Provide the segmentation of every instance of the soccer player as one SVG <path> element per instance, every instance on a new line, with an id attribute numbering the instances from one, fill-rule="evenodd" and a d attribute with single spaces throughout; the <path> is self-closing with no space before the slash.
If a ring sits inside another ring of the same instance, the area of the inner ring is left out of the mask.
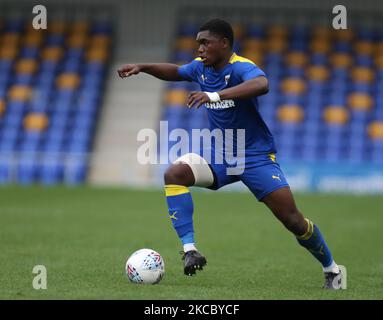
<path id="1" fill-rule="evenodd" d="M 219 19 L 213 19 L 201 26 L 196 37 L 198 44 L 198 58 L 183 66 L 166 63 L 140 64 L 126 64 L 117 71 L 122 79 L 143 72 L 163 80 L 172 81 L 191 81 L 200 84 L 201 91 L 190 92 L 186 106 L 198 108 L 204 104 L 208 113 L 210 130 L 245 129 L 245 142 L 244 171 L 237 174 L 229 174 L 227 170 L 230 166 L 227 161 L 219 162 L 213 160 L 209 162 L 197 153 L 188 153 L 177 159 L 167 170 L 164 176 L 165 190 L 170 218 L 183 246 L 184 273 L 191 276 L 206 265 L 206 258 L 197 250 L 194 237 L 193 214 L 193 202 L 189 187 L 198 186 L 215 190 L 237 181 L 242 181 L 259 201 L 263 202 L 283 225 L 295 236 L 299 244 L 308 250 L 319 262 L 322 266 L 325 277 L 324 289 L 341 289 L 343 276 L 341 270 L 335 262 L 329 249 L 317 225 L 303 216 L 297 208 L 290 188 L 275 156 L 276 150 L 272 136 L 258 110 L 257 96 L 268 93 L 268 81 L 264 72 L 251 61 L 236 54 L 232 49 L 234 37 L 231 25 L 226 21 Z M 225 150 L 212 150 L 217 152 L 225 153 Z"/>

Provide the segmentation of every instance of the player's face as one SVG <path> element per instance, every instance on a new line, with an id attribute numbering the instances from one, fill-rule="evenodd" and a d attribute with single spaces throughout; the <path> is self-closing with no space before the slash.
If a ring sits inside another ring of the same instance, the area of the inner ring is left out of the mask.
<path id="1" fill-rule="evenodd" d="M 198 54 L 202 61 L 206 66 L 213 66 L 217 64 L 224 56 L 225 50 L 227 45 L 225 41 L 221 38 L 217 37 L 216 35 L 212 34 L 208 31 L 202 31 L 197 34 L 197 39 L 198 45 Z"/>

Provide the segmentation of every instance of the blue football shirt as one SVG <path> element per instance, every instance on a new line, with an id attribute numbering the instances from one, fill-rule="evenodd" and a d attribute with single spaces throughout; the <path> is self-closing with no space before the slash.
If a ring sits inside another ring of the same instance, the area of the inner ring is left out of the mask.
<path id="1" fill-rule="evenodd" d="M 218 102 L 205 104 L 208 114 L 210 126 L 210 130 L 219 129 L 223 130 L 228 129 L 245 129 L 245 155 L 248 156 L 276 152 L 273 138 L 271 133 L 262 118 L 258 110 L 258 106 L 257 97 L 249 99 L 243 99 L 223 100 Z M 179 74 L 184 80 L 195 82 L 199 84 L 202 91 L 215 92 L 238 85 L 248 80 L 261 76 L 266 76 L 262 70 L 250 60 L 237 55 L 233 53 L 232 57 L 227 65 L 218 71 L 211 67 L 205 67 L 200 58 L 194 60 L 188 64 L 180 66 L 178 69 Z M 233 147 L 236 148 L 235 134 L 234 136 Z"/>

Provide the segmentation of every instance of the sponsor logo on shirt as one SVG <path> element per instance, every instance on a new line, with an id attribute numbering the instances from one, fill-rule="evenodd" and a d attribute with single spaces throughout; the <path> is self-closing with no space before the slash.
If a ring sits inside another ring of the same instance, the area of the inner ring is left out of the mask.
<path id="1" fill-rule="evenodd" d="M 206 108 L 211 109 L 225 109 L 235 107 L 235 105 L 234 100 L 221 100 L 223 101 L 214 102 L 210 102 L 205 104 Z"/>

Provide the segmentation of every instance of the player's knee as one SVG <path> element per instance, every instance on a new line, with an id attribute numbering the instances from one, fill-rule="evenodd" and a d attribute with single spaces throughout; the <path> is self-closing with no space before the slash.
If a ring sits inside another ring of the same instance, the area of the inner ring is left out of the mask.
<path id="1" fill-rule="evenodd" d="M 306 223 L 303 216 L 296 208 L 291 208 L 285 215 L 286 218 L 284 219 L 283 223 L 288 230 L 297 235 L 300 235 L 305 233 L 307 228 Z"/>
<path id="2" fill-rule="evenodd" d="M 177 164 L 169 167 L 166 171 L 164 175 L 164 183 L 167 184 L 174 184 L 178 185 L 189 186 L 193 185 L 194 181 L 193 180 L 194 178 L 190 169 L 187 165 L 183 164 Z"/>

